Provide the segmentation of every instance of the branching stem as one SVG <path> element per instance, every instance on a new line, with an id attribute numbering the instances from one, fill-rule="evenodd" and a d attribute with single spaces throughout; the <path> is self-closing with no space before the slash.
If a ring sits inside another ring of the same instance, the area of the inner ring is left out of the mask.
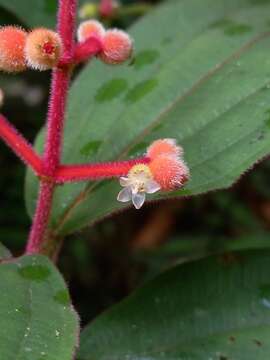
<path id="1" fill-rule="evenodd" d="M 63 53 L 58 65 L 53 71 L 52 75 L 51 90 L 46 127 L 47 128 L 44 153 L 42 157 L 37 154 L 33 148 L 25 139 L 7 120 L 4 116 L 0 115 L 0 136 L 6 143 L 33 171 L 39 177 L 40 185 L 35 214 L 26 249 L 26 254 L 41 253 L 54 257 L 54 252 L 59 249 L 57 242 L 59 239 L 48 230 L 55 189 L 57 185 L 69 182 L 92 180 L 122 176 L 127 175 L 131 167 L 139 163 L 147 163 L 151 160 L 146 157 L 131 160 L 92 164 L 78 165 L 62 165 L 61 161 L 65 114 L 67 98 L 72 70 L 76 64 L 88 60 L 97 55 L 102 51 L 102 42 L 97 38 L 93 36 L 82 43 L 76 44 L 74 38 L 75 24 L 77 4 L 77 0 L 59 0 L 59 4 L 57 26 L 57 30 L 62 40 L 63 46 Z"/>

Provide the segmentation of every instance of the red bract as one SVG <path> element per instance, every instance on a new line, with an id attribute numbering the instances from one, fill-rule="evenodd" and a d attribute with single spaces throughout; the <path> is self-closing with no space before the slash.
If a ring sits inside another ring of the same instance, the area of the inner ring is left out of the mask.
<path id="1" fill-rule="evenodd" d="M 103 26 L 99 21 L 95 20 L 89 20 L 81 23 L 78 28 L 77 33 L 77 37 L 79 42 L 83 42 L 93 36 L 101 40 L 102 40 L 106 32 L 104 27 Z"/>
<path id="2" fill-rule="evenodd" d="M 187 167 L 184 162 L 180 159 L 174 156 L 170 156 L 166 154 L 162 154 L 158 156 L 153 160 L 149 163 L 149 167 L 152 173 L 153 177 L 156 182 L 160 184 L 162 190 L 167 191 L 174 190 L 183 186 L 189 177 L 189 171 Z"/>
<path id="3" fill-rule="evenodd" d="M 26 69 L 26 63 L 24 54 L 24 50 L 26 39 L 27 33 L 23 30 L 17 27 L 11 26 L 7 26 L 0 29 L 0 70 L 7 72 L 20 72 Z"/>
<path id="4" fill-rule="evenodd" d="M 128 34 L 122 31 L 114 29 L 107 31 L 104 37 L 103 42 L 103 48 L 100 57 L 105 63 L 110 64 L 120 64 L 124 62 L 130 58 L 132 54 L 133 50 L 133 43 L 131 39 Z"/>
<path id="5" fill-rule="evenodd" d="M 60 57 L 62 53 L 62 41 L 57 33 L 47 29 L 43 28 L 35 29 L 27 36 L 25 47 L 25 56 L 28 66 L 34 69 L 41 70 L 46 70 L 50 69 L 54 67 L 58 64 Z"/>
<path id="6" fill-rule="evenodd" d="M 158 156 L 162 154 L 165 154 L 177 156 L 182 156 L 183 154 L 183 149 L 179 146 L 177 145 L 175 140 L 173 139 L 160 139 L 155 141 L 148 147 L 147 152 L 147 156 L 152 159 L 154 159 Z"/>

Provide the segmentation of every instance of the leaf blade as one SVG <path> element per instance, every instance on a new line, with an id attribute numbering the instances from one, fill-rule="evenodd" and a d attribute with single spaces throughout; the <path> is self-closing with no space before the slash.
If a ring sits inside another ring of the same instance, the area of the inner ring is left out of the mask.
<path id="1" fill-rule="evenodd" d="M 73 309 L 70 300 L 67 289 L 61 276 L 47 258 L 40 256 L 25 256 L 10 262 L 0 264 L 0 287 L 1 291 L 0 308 L 0 321 L 1 325 L 0 334 L 0 345 L 1 349 L 0 360 L 17 358 L 22 360 L 39 359 L 55 360 L 60 358 L 63 359 L 71 360 L 77 344 L 78 322 L 78 318 Z"/>
<path id="2" fill-rule="evenodd" d="M 83 331 L 80 351 L 78 356 L 79 360 L 98 359 L 121 359 L 125 357 L 131 360 L 136 359 L 176 359 L 180 360 L 209 358 L 218 359 L 236 358 L 241 359 L 264 359 L 269 356 L 270 348 L 268 341 L 270 330 L 270 315 L 267 300 L 269 296 L 269 289 L 268 272 L 270 255 L 269 251 L 239 252 L 228 262 L 220 257 L 215 257 L 177 267 L 163 274 L 112 309 L 103 314 Z"/>

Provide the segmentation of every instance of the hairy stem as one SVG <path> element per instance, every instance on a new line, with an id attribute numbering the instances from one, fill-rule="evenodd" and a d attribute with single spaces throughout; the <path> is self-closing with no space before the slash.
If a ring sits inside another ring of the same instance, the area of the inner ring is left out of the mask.
<path id="1" fill-rule="evenodd" d="M 13 150 L 15 154 L 19 157 L 33 170 L 36 175 L 41 176 L 42 174 L 42 163 L 41 159 L 24 137 L 11 125 L 3 115 L 0 115 L 0 136 L 7 145 Z"/>
<path id="2" fill-rule="evenodd" d="M 97 55 L 101 50 L 102 49 L 102 45 L 99 39 L 95 37 L 91 37 L 82 43 L 77 44 L 75 48 L 74 55 L 74 62 L 77 63 L 90 60 L 93 56 Z"/>
<path id="3" fill-rule="evenodd" d="M 42 162 L 43 172 L 45 177 L 41 178 L 41 182 L 38 197 L 36 211 L 26 250 L 28 254 L 41 252 L 44 247 L 46 240 L 46 233 L 50 217 L 55 187 L 56 187 L 55 176 L 56 171 L 60 164 L 63 133 L 66 102 L 70 78 L 70 67 L 66 67 L 56 68 L 53 72 L 52 79 L 51 94 L 49 102 L 49 109 L 47 121 L 47 134 L 45 146 L 45 151 Z M 62 39 L 64 50 L 63 59 L 72 58 L 74 49 L 74 35 L 76 8 L 77 0 L 59 0 L 58 21 L 57 30 Z"/>
<path id="4" fill-rule="evenodd" d="M 77 165 L 63 165 L 59 167 L 56 173 L 56 181 L 59 183 L 71 182 L 75 182 L 89 180 L 95 180 L 99 179 L 106 178 L 118 177 L 127 175 L 132 166 L 139 164 L 145 164 L 149 163 L 150 159 L 146 157 L 138 158 L 137 159 L 122 161 L 102 163 L 93 164 Z"/>

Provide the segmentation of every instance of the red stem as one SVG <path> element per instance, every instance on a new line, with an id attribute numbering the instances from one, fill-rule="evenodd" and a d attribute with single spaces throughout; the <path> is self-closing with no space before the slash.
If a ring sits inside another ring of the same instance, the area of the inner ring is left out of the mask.
<path id="1" fill-rule="evenodd" d="M 60 163 L 64 122 L 66 102 L 70 78 L 70 69 L 67 67 L 54 69 L 53 73 L 50 99 L 49 104 L 49 109 L 47 123 L 47 136 L 45 146 L 45 151 L 43 159 L 43 172 L 47 177 L 42 179 L 38 197 L 36 211 L 26 250 L 26 254 L 36 253 L 40 252 L 44 241 L 52 207 L 53 196 L 56 184 L 54 179 L 56 171 Z M 64 47 L 63 59 L 73 58 L 74 44 L 74 35 L 77 0 L 59 0 L 58 21 L 57 30 L 62 39 Z"/>
<path id="2" fill-rule="evenodd" d="M 101 42 L 98 38 L 94 37 L 91 37 L 82 43 L 78 43 L 75 48 L 73 61 L 76 63 L 80 63 L 81 62 L 90 60 L 92 57 L 96 55 L 102 50 L 102 46 Z"/>
<path id="3" fill-rule="evenodd" d="M 20 134 L 18 132 L 7 120 L 3 115 L 0 115 L 0 136 L 4 141 L 15 153 L 19 157 L 39 176 L 42 174 L 42 163 L 41 159 L 24 137 Z"/>
<path id="4" fill-rule="evenodd" d="M 48 176 L 54 177 L 55 172 L 58 167 L 60 163 L 62 142 L 64 122 L 65 110 L 67 94 L 69 85 L 70 75 L 68 69 L 57 69 L 53 71 L 52 80 L 51 91 L 51 95 L 49 107 L 47 127 L 47 137 L 45 147 L 43 166 L 45 171 Z"/>
<path id="5" fill-rule="evenodd" d="M 150 159 L 146 157 L 142 157 L 137 159 L 124 161 L 92 164 L 80 165 L 63 165 L 59 167 L 56 173 L 56 180 L 58 183 L 73 182 L 77 181 L 94 180 L 104 178 L 118 177 L 123 176 L 127 174 L 133 165 L 144 163 L 149 163 Z"/>

